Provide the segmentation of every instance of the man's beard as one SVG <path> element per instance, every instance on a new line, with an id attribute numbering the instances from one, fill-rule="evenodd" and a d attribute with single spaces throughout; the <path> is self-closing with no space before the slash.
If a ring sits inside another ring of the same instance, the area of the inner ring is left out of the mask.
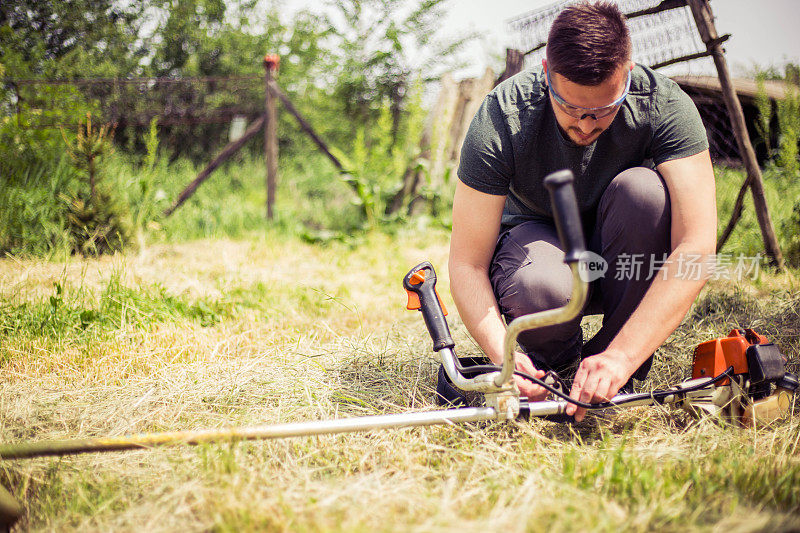
<path id="1" fill-rule="evenodd" d="M 570 140 L 576 144 L 584 146 L 593 143 L 596 139 L 599 134 L 602 133 L 603 129 L 597 128 L 591 131 L 588 136 L 584 136 L 578 128 L 574 127 L 570 127 L 568 130 L 568 136 Z"/>

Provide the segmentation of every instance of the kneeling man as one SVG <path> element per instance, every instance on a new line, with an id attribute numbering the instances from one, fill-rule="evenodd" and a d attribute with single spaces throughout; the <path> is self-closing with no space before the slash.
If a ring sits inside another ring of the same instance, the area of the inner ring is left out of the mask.
<path id="1" fill-rule="evenodd" d="M 645 379 L 654 352 L 680 323 L 705 282 L 700 276 L 679 276 L 686 258 L 707 257 L 715 252 L 716 220 L 714 177 L 704 128 L 692 100 L 671 80 L 631 61 L 631 40 L 624 16 L 613 3 L 578 3 L 565 8 L 552 24 L 542 67 L 518 74 L 502 83 L 487 96 L 473 120 L 463 146 L 454 201 L 449 267 L 452 295 L 468 331 L 494 363 L 501 363 L 506 320 L 565 304 L 571 293 L 571 272 L 564 262 L 543 180 L 550 172 L 571 168 L 588 248 L 609 263 L 607 273 L 590 285 L 589 311 L 596 309 L 604 314 L 601 331 L 583 344 L 579 318 L 570 323 L 521 334 L 515 358 L 517 369 L 542 377 L 547 369 L 562 370 L 580 360 L 570 396 L 585 402 L 603 401 L 632 386 L 632 378 Z M 543 399 L 547 392 L 527 380 L 515 378 L 522 394 L 533 400 Z M 567 412 L 581 421 L 585 411 L 570 404 Z"/>

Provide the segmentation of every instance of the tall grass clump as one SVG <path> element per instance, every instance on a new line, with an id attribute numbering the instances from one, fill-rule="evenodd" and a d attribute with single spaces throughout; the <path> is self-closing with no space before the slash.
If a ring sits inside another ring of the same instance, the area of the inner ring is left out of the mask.
<path id="1" fill-rule="evenodd" d="M 346 172 L 343 178 L 355 193 L 354 204 L 358 206 L 365 227 L 374 228 L 380 223 L 390 222 L 392 214 L 396 216 L 399 210 L 392 211 L 390 204 L 401 189 L 406 173 L 418 170 L 419 144 L 425 113 L 421 103 L 422 86 L 418 83 L 411 87 L 406 112 L 401 122 L 394 120 L 392 107 L 386 104 L 382 107 L 375 124 L 359 125 L 349 154 L 338 153 L 345 163 Z"/>
<path id="2" fill-rule="evenodd" d="M 36 163 L 18 171 L 12 176 L 5 174 L 0 201 L 0 255 L 31 256 L 46 256 L 70 249 L 69 237 L 66 227 L 66 214 L 58 195 L 70 187 L 74 180 L 74 171 L 69 163 L 63 158 L 54 164 Z M 10 165 L 0 163 L 0 167 L 7 169 Z"/>
<path id="3" fill-rule="evenodd" d="M 800 143 L 800 87 L 792 86 L 786 92 L 785 96 L 778 104 L 777 116 L 780 127 L 780 140 L 777 163 L 780 168 L 782 181 L 788 193 L 800 179 L 800 160 L 798 143 Z M 794 199 L 791 213 L 785 217 L 782 223 L 782 230 L 787 240 L 785 248 L 787 261 L 793 266 L 800 267 L 800 195 L 790 193 L 787 199 Z"/>
<path id="4" fill-rule="evenodd" d="M 787 239 L 786 252 L 786 259 L 789 264 L 795 267 L 800 267 L 800 198 L 795 204 L 790 218 L 783 223 L 782 230 Z"/>
<path id="5" fill-rule="evenodd" d="M 14 116 L 0 117 L 0 191 L 0 255 L 31 256 L 46 256 L 69 248 L 68 235 L 65 228 L 66 215 L 57 195 L 70 187 L 76 178 L 74 169 L 62 149 L 62 141 L 57 131 L 20 128 Z"/>
<path id="6" fill-rule="evenodd" d="M 780 128 L 780 139 L 778 163 L 788 178 L 796 179 L 800 174 L 800 161 L 798 157 L 798 142 L 800 142 L 800 90 L 794 87 L 787 90 L 783 99 L 779 101 L 777 115 Z"/>
<path id="7" fill-rule="evenodd" d="M 773 103 L 766 90 L 765 82 L 766 78 L 766 73 L 759 71 L 756 75 L 757 90 L 755 99 L 755 103 L 757 110 L 757 117 L 755 125 L 760 141 L 764 144 L 768 159 L 771 155 L 772 150 L 771 135 L 771 124 L 773 116 Z"/>

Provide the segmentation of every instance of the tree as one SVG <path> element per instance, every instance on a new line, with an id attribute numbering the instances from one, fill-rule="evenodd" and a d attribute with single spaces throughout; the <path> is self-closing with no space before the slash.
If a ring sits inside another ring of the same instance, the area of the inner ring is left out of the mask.
<path id="1" fill-rule="evenodd" d="M 457 68 L 453 54 L 476 35 L 470 34 L 454 38 L 440 37 L 441 21 L 446 0 L 334 0 L 332 4 L 336 17 L 340 22 L 331 24 L 332 33 L 336 38 L 336 48 L 341 50 L 341 61 L 337 73 L 335 96 L 343 101 L 346 115 L 354 123 L 375 122 L 380 114 L 383 105 L 389 104 L 392 116 L 392 134 L 396 138 L 410 81 L 417 78 L 427 81 L 437 79 L 443 72 Z"/>
<path id="2" fill-rule="evenodd" d="M 0 60 L 5 66 L 7 76 L 20 78 L 31 77 L 65 78 L 76 77 L 117 77 L 130 75 L 138 70 L 141 57 L 145 54 L 144 43 L 137 42 L 146 4 L 143 0 L 119 1 L 109 0 L 6 0 L 0 3 Z"/>
<path id="3" fill-rule="evenodd" d="M 308 11 L 300 11 L 291 20 L 283 21 L 275 9 L 265 9 L 254 0 L 223 1 L 219 0 L 155 0 L 156 21 L 149 39 L 154 44 L 149 67 L 153 75 L 173 77 L 221 77 L 254 75 L 263 76 L 262 58 L 265 53 L 278 52 L 282 57 L 279 80 L 288 93 L 298 95 L 296 102 L 301 111 L 313 111 L 325 113 L 329 106 L 330 95 L 320 82 L 332 70 L 330 61 L 334 58 L 323 44 L 328 26 L 326 19 Z M 223 141 L 227 124 L 195 124 L 163 127 L 162 132 L 163 146 L 176 157 L 183 154 L 202 160 Z M 263 80 L 243 80 L 231 83 L 236 86 L 236 94 L 216 91 L 213 83 L 182 86 L 181 103 L 187 107 L 200 110 L 207 106 L 240 106 L 251 101 L 253 109 L 263 109 Z M 296 141 L 294 124 L 280 128 L 282 145 Z"/>

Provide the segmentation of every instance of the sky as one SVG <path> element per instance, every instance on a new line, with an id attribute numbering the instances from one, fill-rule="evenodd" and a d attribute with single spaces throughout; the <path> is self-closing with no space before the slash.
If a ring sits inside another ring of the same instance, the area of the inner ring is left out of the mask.
<path id="1" fill-rule="evenodd" d="M 787 61 L 800 62 L 800 0 L 711 0 L 711 6 L 716 18 L 716 27 L 720 34 L 731 33 L 731 38 L 725 44 L 728 62 L 734 75 L 743 75 L 755 65 L 782 65 Z M 513 36 L 508 29 L 508 21 L 528 12 L 551 4 L 554 0 L 448 0 L 447 15 L 443 23 L 445 34 L 456 34 L 460 31 L 471 30 L 479 32 L 481 36 L 471 47 L 467 53 L 473 65 L 457 73 L 457 77 L 467 77 L 480 75 L 487 65 L 498 65 L 498 59 L 504 57 L 506 48 L 514 43 Z M 287 7 L 294 9 L 306 8 L 314 9 L 323 3 L 319 0 L 285 0 Z"/>

